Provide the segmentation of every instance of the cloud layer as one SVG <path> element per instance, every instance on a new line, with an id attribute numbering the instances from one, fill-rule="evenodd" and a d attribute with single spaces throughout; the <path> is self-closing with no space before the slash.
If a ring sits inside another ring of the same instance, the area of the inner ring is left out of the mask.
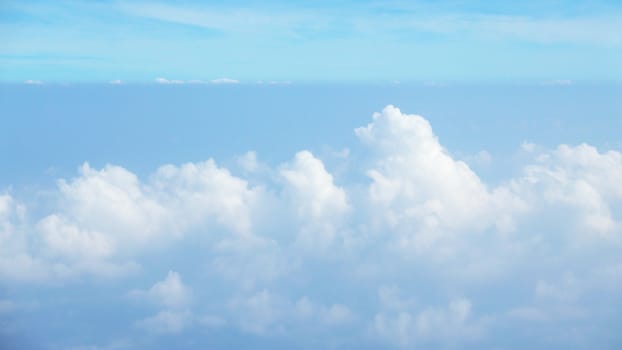
<path id="1" fill-rule="evenodd" d="M 493 345 L 512 348 L 512 336 L 503 341 L 491 334 L 510 331 L 518 337 L 531 335 L 533 347 L 559 347 L 570 344 L 590 344 L 601 338 L 600 346 L 612 348 L 621 339 L 608 324 L 622 321 L 619 314 L 606 312 L 622 292 L 621 226 L 622 192 L 622 155 L 614 150 L 603 152 L 590 145 L 563 145 L 551 150 L 528 144 L 519 151 L 529 160 L 519 175 L 493 185 L 485 183 L 467 163 L 457 159 L 440 142 L 427 119 L 387 106 L 366 125 L 354 130 L 366 150 L 364 179 L 346 183 L 334 176 L 321 159 L 305 149 L 291 159 L 275 167 L 262 163 L 254 151 L 238 158 L 239 168 L 228 169 L 212 161 L 162 166 L 143 179 L 121 166 L 109 165 L 97 170 L 85 163 L 74 178 L 58 180 L 53 204 L 36 216 L 9 191 L 0 196 L 0 283 L 4 286 L 49 288 L 59 284 L 70 286 L 86 279 L 123 282 L 127 306 L 151 308 L 128 322 L 134 330 L 155 336 L 200 330 L 215 332 L 226 329 L 269 339 L 305 339 L 319 336 L 327 341 L 319 346 L 350 347 L 362 339 L 380 347 L 412 348 L 418 346 L 437 348 Z M 132 276 L 158 276 L 144 284 L 134 284 Z M 149 264 L 161 255 L 165 266 Z M 570 326 L 577 331 L 569 339 L 566 329 Z M 10 313 L 11 300 L 1 302 Z M 350 152 L 338 159 L 346 161 Z"/>

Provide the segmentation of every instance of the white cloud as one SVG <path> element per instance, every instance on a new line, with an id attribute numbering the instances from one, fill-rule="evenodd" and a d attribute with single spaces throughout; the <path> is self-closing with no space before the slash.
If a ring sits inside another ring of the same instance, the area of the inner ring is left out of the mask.
<path id="1" fill-rule="evenodd" d="M 31 85 L 43 85 L 43 81 L 37 80 L 32 80 L 28 79 L 30 80 L 26 80 L 25 79 L 24 84 Z"/>
<path id="2" fill-rule="evenodd" d="M 155 333 L 179 333 L 191 326 L 194 321 L 194 317 L 192 312 L 188 308 L 192 300 L 192 290 L 182 282 L 181 278 L 177 272 L 169 271 L 165 279 L 156 283 L 149 290 L 134 290 L 128 293 L 129 297 L 137 301 L 146 300 L 163 308 L 155 315 L 135 322 L 136 327 Z"/>
<path id="3" fill-rule="evenodd" d="M 266 83 L 264 84 L 273 85 L 291 85 L 292 83 L 291 81 L 285 80 L 269 80 L 264 82 Z M 261 81 L 257 83 L 261 84 L 263 83 L 265 83 Z"/>
<path id="4" fill-rule="evenodd" d="M 304 323 L 313 322 L 329 327 L 333 327 L 352 323 L 356 318 L 352 310 L 348 306 L 338 303 L 327 306 L 320 305 L 313 303 L 309 297 L 303 295 L 293 306 L 294 318 L 302 319 Z"/>
<path id="5" fill-rule="evenodd" d="M 367 173 L 373 181 L 370 187 L 370 200 L 384 204 L 403 203 L 407 208 L 395 208 L 398 216 L 415 214 L 431 225 L 442 224 L 453 226 L 460 224 L 451 221 L 467 221 L 474 216 L 480 216 L 474 211 L 484 211 L 487 197 L 486 188 L 477 176 L 465 163 L 453 160 L 439 142 L 427 120 L 419 116 L 402 114 L 400 110 L 392 106 L 388 106 L 380 113 L 374 114 L 374 122 L 365 127 L 356 129 L 357 136 L 381 155 L 376 167 Z"/>
<path id="6" fill-rule="evenodd" d="M 236 297 L 231 299 L 228 304 L 230 310 L 239 317 L 237 321 L 241 329 L 252 334 L 263 335 L 283 333 L 285 328 L 283 322 L 288 306 L 286 301 L 277 296 L 265 289 L 247 297 Z"/>
<path id="7" fill-rule="evenodd" d="M 51 265 L 31 255 L 31 248 L 28 241 L 29 236 L 26 228 L 22 226 L 27 225 L 26 218 L 25 207 L 16 201 L 9 193 L 0 194 L 0 282 L 5 281 L 30 282 L 40 282 L 46 280 L 50 273 L 54 271 L 60 273 L 64 273 L 65 267 L 61 265 Z"/>
<path id="8" fill-rule="evenodd" d="M 490 166 L 493 160 L 492 156 L 489 152 L 485 150 L 482 150 L 477 153 L 472 155 L 467 155 L 464 159 L 466 163 L 476 167 L 478 166 L 482 167 L 486 167 Z"/>
<path id="9" fill-rule="evenodd" d="M 375 315 L 373 323 L 373 329 L 380 336 L 389 342 L 404 348 L 411 348 L 419 344 L 451 344 L 459 340 L 458 344 L 462 344 L 466 341 L 476 339 L 482 336 L 486 330 L 486 319 L 473 316 L 471 300 L 464 298 L 456 298 L 450 301 L 447 306 L 437 307 L 416 307 L 414 301 L 406 299 L 402 300 L 398 295 L 399 290 L 383 288 L 379 292 L 382 310 Z M 395 308 L 398 304 L 402 307 Z"/>
<path id="10" fill-rule="evenodd" d="M 224 228 L 235 236 L 250 239 L 253 234 L 253 222 L 266 208 L 263 189 L 259 187 L 250 187 L 247 182 L 230 174 L 228 170 L 219 167 L 211 160 L 200 163 L 189 163 L 181 166 L 167 165 L 161 167 L 144 182 L 140 181 L 136 175 L 121 167 L 109 165 L 98 171 L 84 163 L 78 176 L 72 179 L 58 181 L 57 201 L 58 205 L 52 208 L 53 212 L 39 220 L 33 225 L 28 223 L 19 233 L 15 233 L 16 221 L 24 211 L 22 207 L 13 205 L 11 196 L 4 195 L 0 197 L 0 239 L 3 244 L 0 248 L 0 271 L 8 277 L 23 280 L 44 280 L 50 278 L 69 278 L 91 273 L 104 276 L 123 275 L 136 271 L 136 263 L 123 260 L 180 238 L 190 230 L 200 227 L 208 229 L 218 226 Z M 18 271 L 29 273 L 20 278 L 20 273 L 9 271 L 16 268 L 12 262 L 13 256 L 25 262 Z M 126 272 L 120 270 L 128 268 Z"/>
<path id="11" fill-rule="evenodd" d="M 345 159 L 349 157 L 350 153 L 350 149 L 348 148 L 344 148 L 338 151 L 333 151 L 332 154 L 334 156 L 337 158 Z"/>
<path id="12" fill-rule="evenodd" d="M 294 304 L 294 312 L 296 316 L 305 319 L 307 319 L 313 316 L 315 312 L 315 306 L 307 296 L 303 296 Z"/>
<path id="13" fill-rule="evenodd" d="M 584 228 L 587 235 L 599 235 L 603 237 L 611 236 L 620 229 L 620 224 L 613 215 L 611 206 L 622 201 L 622 156 L 619 152 L 613 151 L 601 153 L 594 147 L 586 144 L 582 144 L 575 147 L 560 145 L 556 150 L 542 152 L 536 155 L 536 163 L 525 167 L 523 178 L 518 183 L 521 194 L 530 200 L 542 212 L 553 210 L 558 211 L 564 207 L 574 208 L 579 225 Z"/>
<path id="14" fill-rule="evenodd" d="M 407 310 L 415 308 L 418 305 L 415 299 L 411 297 L 406 297 L 402 296 L 402 291 L 396 286 L 382 286 L 378 288 L 378 295 L 379 301 L 383 309 L 388 311 L 397 312 L 403 310 Z"/>
<path id="15" fill-rule="evenodd" d="M 23 216 L 24 209 L 16 204 L 12 196 L 8 194 L 0 194 L 0 243 L 2 243 L 2 246 L 6 246 L 9 240 L 13 239 L 15 226 L 15 220 L 18 219 L 16 216 Z M 0 248 L 0 252 L 4 249 Z"/>
<path id="16" fill-rule="evenodd" d="M 340 304 L 334 304 L 324 310 L 323 309 L 323 314 L 324 322 L 329 325 L 337 325 L 350 323 L 355 318 L 352 312 L 347 306 Z"/>
<path id="17" fill-rule="evenodd" d="M 580 295 L 581 291 L 576 279 L 571 272 L 565 272 L 560 281 L 554 283 L 541 280 L 537 282 L 535 289 L 535 294 L 538 298 L 551 299 L 558 301 L 568 302 L 569 301 L 575 301 Z"/>
<path id="18" fill-rule="evenodd" d="M 242 169 L 248 172 L 254 172 L 258 170 L 259 166 L 257 158 L 256 152 L 252 151 L 250 151 L 237 158 L 238 163 Z"/>
<path id="19" fill-rule="evenodd" d="M 304 220 L 315 221 L 333 220 L 340 217 L 348 211 L 349 207 L 345 191 L 334 184 L 332 175 L 327 172 L 322 162 L 307 151 L 302 151 L 297 153 L 292 163 L 284 165 L 281 169 L 280 174 L 285 180 L 289 190 L 294 197 L 297 214 Z"/>
<path id="20" fill-rule="evenodd" d="M 122 80 L 116 79 L 114 80 L 109 81 L 110 84 L 115 85 L 121 85 L 125 83 Z"/>
<path id="21" fill-rule="evenodd" d="M 291 201 L 295 214 L 303 224 L 300 236 L 301 243 L 314 247 L 326 247 L 334 240 L 339 225 L 343 218 L 350 210 L 345 190 L 335 185 L 331 174 L 327 172 L 322 161 L 315 157 L 308 151 L 301 151 L 296 154 L 292 162 L 281 166 L 280 174 L 285 182 L 285 191 Z"/>
<path id="22" fill-rule="evenodd" d="M 500 188 L 490 191 L 475 173 L 462 161 L 454 160 L 439 142 L 428 121 L 421 116 L 404 114 L 397 108 L 388 105 L 382 112 L 373 114 L 373 122 L 365 127 L 358 128 L 354 131 L 361 141 L 370 147 L 376 156 L 375 166 L 367 172 L 372 181 L 369 190 L 369 199 L 373 206 L 374 215 L 384 224 L 401 233 L 397 244 L 408 250 L 422 251 L 458 232 L 469 230 L 480 231 L 495 225 L 502 230 L 512 229 L 512 213 L 521 209 L 521 201 L 504 188 Z"/>
<path id="23" fill-rule="evenodd" d="M 205 84 L 205 82 L 201 80 L 195 79 L 188 80 L 170 79 L 165 78 L 161 77 L 158 77 L 154 79 L 154 81 L 159 84 L 171 85 L 192 84 L 197 85 L 201 84 Z M 115 84 L 121 84 L 123 83 L 119 80 L 114 80 L 110 83 Z"/>
<path id="24" fill-rule="evenodd" d="M 135 323 L 136 326 L 149 332 L 167 334 L 176 333 L 180 333 L 192 324 L 192 315 L 188 310 L 180 311 L 163 310 L 151 317 L 140 320 Z"/>
<path id="25" fill-rule="evenodd" d="M 151 188 L 168 208 L 175 213 L 175 221 L 177 225 L 190 225 L 204 222 L 210 218 L 239 234 L 244 235 L 250 235 L 252 230 L 253 211 L 256 205 L 260 205 L 264 190 L 260 187 L 250 187 L 246 180 L 232 176 L 227 169 L 218 167 L 213 160 L 198 163 L 187 163 L 180 166 L 166 165 L 159 168 L 152 178 Z"/>
<path id="26" fill-rule="evenodd" d="M 525 141 L 521 143 L 521 149 L 526 152 L 534 152 L 537 147 L 538 146 L 531 142 Z"/>
<path id="27" fill-rule="evenodd" d="M 183 84 L 186 83 L 182 80 L 170 80 L 165 78 L 159 77 L 157 78 L 155 78 L 155 82 L 159 84 Z"/>
<path id="28" fill-rule="evenodd" d="M 258 284 L 273 281 L 288 275 L 298 267 L 299 263 L 294 259 L 287 255 L 287 250 L 273 239 L 268 239 L 260 237 L 241 237 L 232 239 L 225 239 L 216 244 L 213 251 L 215 256 L 210 265 L 212 269 L 225 279 L 234 282 L 238 285 L 247 290 L 253 289 Z"/>
<path id="29" fill-rule="evenodd" d="M 80 176 L 68 182 L 64 180 L 59 180 L 59 188 L 62 200 L 61 214 L 83 229 L 104 234 L 110 239 L 122 240 L 126 242 L 145 242 L 149 239 L 167 229 L 167 209 L 150 195 L 134 174 L 121 167 L 109 165 L 100 170 L 95 170 L 86 163 L 80 168 Z"/>
<path id="30" fill-rule="evenodd" d="M 2 194 L 1 196 L 0 194 L 0 217 L 6 217 L 10 209 L 10 205 L 12 201 L 12 197 L 10 195 L 6 194 Z"/>
<path id="31" fill-rule="evenodd" d="M 416 331 L 418 335 L 425 337 L 446 336 L 447 334 L 461 336 L 476 336 L 481 331 L 477 328 L 468 327 L 467 322 L 471 316 L 471 301 L 465 298 L 459 298 L 450 301 L 449 305 L 444 308 L 427 308 L 417 315 L 416 322 Z"/>
<path id="32" fill-rule="evenodd" d="M 149 290 L 134 290 L 129 293 L 130 297 L 137 300 L 146 300 L 160 305 L 168 309 L 177 309 L 186 307 L 191 303 L 192 297 L 192 290 L 182 282 L 181 278 L 177 272 L 169 271 L 165 279 L 156 283 Z"/>
<path id="33" fill-rule="evenodd" d="M 210 83 L 215 84 L 237 84 L 241 82 L 238 80 L 233 79 L 229 78 L 220 78 L 211 80 L 210 79 Z"/>
<path id="34" fill-rule="evenodd" d="M 352 324 L 357 318 L 353 311 L 346 305 L 339 303 L 325 305 L 313 302 L 308 296 L 301 297 L 295 302 L 279 294 L 264 289 L 246 296 L 238 296 L 231 298 L 228 304 L 229 309 L 240 328 L 246 332 L 259 335 L 281 335 L 302 330 L 313 328 L 322 330 L 328 330 L 333 328 Z"/>
<path id="35" fill-rule="evenodd" d="M 19 254 L 0 257 L 0 280 L 4 281 L 19 282 L 42 282 L 46 281 L 52 276 L 66 277 L 71 273 L 66 265 L 59 263 L 53 263 L 35 258 L 27 253 L 19 253 Z"/>
<path id="36" fill-rule="evenodd" d="M 63 203 L 63 215 L 71 219 L 82 229 L 103 233 L 107 238 L 128 244 L 145 243 L 159 237 L 178 237 L 189 227 L 206 224 L 211 220 L 222 224 L 236 232 L 247 235 L 251 230 L 252 203 L 261 195 L 261 189 L 250 189 L 245 181 L 232 176 L 227 170 L 216 166 L 215 162 L 209 161 L 200 163 L 188 163 L 181 166 L 167 165 L 160 167 L 150 178 L 149 182 L 143 183 L 132 173 L 118 166 L 107 166 L 100 170 L 93 169 L 86 163 L 81 169 L 81 176 L 70 181 L 60 180 L 59 185 Z"/>
<path id="37" fill-rule="evenodd" d="M 47 247 L 54 253 L 70 257 L 77 257 L 83 259 L 96 259 L 103 258 L 110 255 L 114 249 L 114 244 L 104 235 L 98 232 L 80 230 L 80 228 L 68 222 L 63 218 L 56 215 L 50 215 L 42 220 L 38 225 L 38 229 L 42 234 Z"/>

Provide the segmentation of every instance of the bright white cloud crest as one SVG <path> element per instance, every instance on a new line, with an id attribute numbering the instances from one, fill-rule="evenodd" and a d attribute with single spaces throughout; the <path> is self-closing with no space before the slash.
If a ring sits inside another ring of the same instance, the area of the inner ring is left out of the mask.
<path id="1" fill-rule="evenodd" d="M 452 345 L 459 341 L 484 341 L 492 326 L 512 324 L 519 328 L 524 320 L 557 320 L 571 314 L 570 310 L 599 308 L 622 290 L 620 209 L 622 205 L 622 155 L 614 150 L 603 153 L 586 144 L 539 151 L 532 145 L 523 150 L 533 158 L 521 175 L 490 187 L 464 162 L 456 159 L 442 146 L 428 121 L 421 116 L 404 114 L 391 105 L 374 115 L 371 123 L 355 130 L 356 135 L 370 150 L 366 182 L 344 184 L 311 151 L 301 150 L 289 161 L 273 168 L 260 163 L 253 151 L 237 160 L 252 181 L 236 175 L 212 161 L 162 166 L 144 180 L 120 166 L 108 165 L 98 171 L 85 163 L 76 178 L 58 181 L 57 204 L 39 218 L 29 217 L 20 201 L 7 193 L 0 195 L 0 279 L 1 283 L 73 281 L 84 276 L 123 277 L 147 268 L 141 260 L 180 246 L 186 248 L 194 269 L 167 272 L 166 278 L 147 289 L 128 288 L 131 299 L 149 301 L 158 308 L 153 316 L 136 320 L 135 327 L 157 333 L 178 333 L 195 326 L 210 329 L 229 327 L 260 336 L 282 336 L 304 332 L 327 334 L 337 327 L 348 327 L 353 333 L 407 348 L 420 344 Z M 504 284 L 525 291 L 526 297 L 508 297 L 497 310 L 486 309 L 476 292 L 482 288 Z M 369 291 L 367 307 L 349 297 L 355 291 Z M 212 282 L 195 286 L 196 277 L 180 278 L 199 271 Z M 605 293 L 601 301 L 583 298 L 585 290 Z M 323 293 L 336 280 L 343 292 Z M 209 289 L 219 285 L 227 291 L 225 296 Z M 479 276 L 468 283 L 457 275 Z M 267 174 L 271 179 L 258 183 L 257 179 Z M 410 278 L 422 279 L 414 288 Z"/>
<path id="2" fill-rule="evenodd" d="M 400 244 L 419 250 L 428 248 L 436 240 L 447 234 L 453 234 L 468 230 L 480 231 L 494 224 L 509 228 L 512 212 L 521 210 L 522 205 L 521 200 L 505 188 L 500 188 L 490 191 L 466 163 L 455 159 L 443 148 L 427 120 L 420 116 L 402 114 L 398 108 L 389 105 L 380 113 L 374 113 L 374 122 L 364 127 L 356 129 L 356 135 L 376 153 L 376 166 L 367 172 L 372 181 L 369 190 L 369 199 L 377 208 L 376 213 L 391 227 L 403 234 Z"/>

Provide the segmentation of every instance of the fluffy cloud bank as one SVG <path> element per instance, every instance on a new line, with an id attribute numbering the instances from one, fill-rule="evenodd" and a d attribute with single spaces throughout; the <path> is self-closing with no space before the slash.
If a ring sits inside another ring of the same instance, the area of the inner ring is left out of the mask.
<path id="1" fill-rule="evenodd" d="M 453 159 L 440 143 L 428 121 L 421 116 L 404 114 L 396 107 L 388 106 L 380 113 L 375 113 L 371 124 L 355 130 L 357 136 L 373 150 L 376 165 L 366 173 L 372 181 L 369 187 L 369 199 L 377 219 L 399 235 L 398 244 L 408 250 L 423 251 L 451 235 L 462 234 L 468 231 L 482 231 L 490 227 L 510 231 L 513 227 L 513 215 L 524 208 L 521 198 L 504 187 L 489 189 L 465 162 Z"/>
<path id="2" fill-rule="evenodd" d="M 178 334 L 194 328 L 214 330 L 225 328 L 260 337 L 321 336 L 337 341 L 335 347 L 350 347 L 356 339 L 371 339 L 381 345 L 409 348 L 416 346 L 446 347 L 468 344 L 491 344 L 490 333 L 510 329 L 529 334 L 527 322 L 543 322 L 553 337 L 542 337 L 537 346 L 564 344 L 563 330 L 569 323 L 581 330 L 575 334 L 587 342 L 597 335 L 585 325 L 591 322 L 620 322 L 616 313 L 594 318 L 622 293 L 622 225 L 622 155 L 616 151 L 602 152 L 590 145 L 562 145 L 549 151 L 530 144 L 521 150 L 529 160 L 519 175 L 490 186 L 466 163 L 457 159 L 442 145 L 427 119 L 387 106 L 367 125 L 355 129 L 355 134 L 368 149 L 366 180 L 343 184 L 316 155 L 305 149 L 278 166 L 263 165 L 253 151 L 237 159 L 243 176 L 210 161 L 162 166 L 143 179 L 127 169 L 110 164 L 98 170 L 85 163 L 75 178 L 58 180 L 54 204 L 36 218 L 9 192 L 0 195 L 0 281 L 3 285 L 71 283 L 87 276 L 113 278 L 131 283 L 127 276 L 163 269 L 164 279 L 148 287 L 130 284 L 129 300 L 144 301 L 156 308 L 150 316 L 133 320 L 133 327 L 155 333 Z M 161 254 L 171 266 L 149 266 Z M 491 293 L 500 301 L 489 301 Z"/>

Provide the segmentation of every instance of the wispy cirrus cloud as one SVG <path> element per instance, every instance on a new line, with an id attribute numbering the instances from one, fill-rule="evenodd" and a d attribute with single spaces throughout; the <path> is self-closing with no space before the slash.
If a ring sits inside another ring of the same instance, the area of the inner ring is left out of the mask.
<path id="1" fill-rule="evenodd" d="M 32 77 L 35 66 L 42 71 L 37 77 L 48 82 L 71 81 L 107 81 L 112 78 L 144 82 L 155 76 L 191 77 L 202 71 L 201 78 L 233 75 L 243 81 L 401 81 L 512 80 L 538 82 L 559 77 L 573 80 L 608 81 L 619 78 L 618 50 L 622 44 L 621 29 L 622 11 L 618 6 L 596 7 L 590 11 L 556 11 L 546 4 L 532 3 L 520 12 L 499 5 L 471 6 L 450 1 L 432 4 L 412 4 L 364 2 L 353 7 L 329 3 L 297 6 L 275 2 L 264 6 L 196 3 L 138 2 L 91 3 L 78 1 L 59 4 L 46 2 L 9 4 L 6 19 L 0 26 L 6 34 L 1 60 L 9 67 L 3 74 L 4 81 L 21 82 Z M 392 53 L 378 57 L 376 50 Z M 458 63 L 451 57 L 463 57 Z M 10 18 L 21 18 L 18 24 Z M 53 70 L 52 66 L 65 68 Z"/>
<path id="2" fill-rule="evenodd" d="M 431 34 L 453 38 L 467 38 L 485 41 L 522 41 L 541 44 L 560 43 L 613 46 L 622 45 L 622 36 L 619 24 L 622 20 L 622 13 L 609 13 L 567 16 L 537 16 L 485 13 L 479 14 L 475 12 L 462 13 L 449 9 L 444 11 L 427 7 L 403 8 L 390 14 L 373 12 L 371 7 L 362 6 L 355 10 L 345 13 L 336 9 L 318 7 L 302 11 L 282 6 L 268 11 L 252 7 L 242 10 L 220 6 L 181 5 L 136 3 L 121 3 L 120 9 L 129 14 L 168 22 L 207 28 L 233 33 L 264 32 L 280 32 L 303 37 L 305 33 L 320 32 L 333 33 L 337 32 L 355 36 L 372 34 L 378 36 L 424 35 Z"/>

